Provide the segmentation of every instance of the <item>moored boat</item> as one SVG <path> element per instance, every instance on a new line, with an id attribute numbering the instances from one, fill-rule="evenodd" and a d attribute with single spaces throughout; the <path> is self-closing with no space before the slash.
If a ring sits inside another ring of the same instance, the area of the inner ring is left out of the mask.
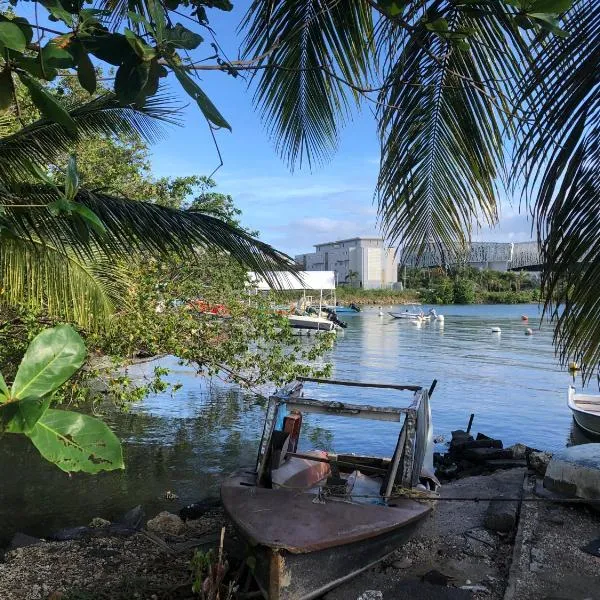
<path id="1" fill-rule="evenodd" d="M 406 540 L 431 509 L 431 505 L 405 496 L 408 490 L 416 488 L 426 495 L 432 495 L 439 484 L 432 473 L 432 442 L 429 391 L 419 387 L 308 379 L 304 379 L 270 396 L 256 467 L 239 470 L 224 481 L 221 492 L 224 508 L 251 549 L 255 562 L 254 574 L 264 596 L 270 600 L 312 600 L 388 556 Z M 391 421 L 401 424 L 396 446 L 391 458 L 367 456 L 360 453 L 341 455 L 321 451 L 299 452 L 298 446 L 304 413 L 315 413 L 343 417 Z M 305 398 L 303 394 L 303 381 L 334 385 L 387 389 L 412 393 L 411 400 L 402 408 L 368 406 Z"/>
<path id="2" fill-rule="evenodd" d="M 327 318 L 307 315 L 302 315 L 290 314 L 286 316 L 292 328 L 299 329 L 303 329 L 327 331 L 332 331 L 336 329 L 336 324 Z"/>
<path id="3" fill-rule="evenodd" d="M 595 435 L 600 436 L 600 395 L 582 394 L 576 393 L 574 387 L 570 386 L 568 392 L 568 405 L 572 412 L 576 424 L 584 430 Z"/>

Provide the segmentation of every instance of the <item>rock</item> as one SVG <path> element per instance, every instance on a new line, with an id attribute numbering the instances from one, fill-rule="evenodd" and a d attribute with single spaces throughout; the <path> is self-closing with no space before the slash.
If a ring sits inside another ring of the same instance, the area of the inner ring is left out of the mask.
<path id="1" fill-rule="evenodd" d="M 538 474 L 543 477 L 552 458 L 552 454 L 545 452 L 533 451 L 528 456 L 528 466 Z"/>
<path id="2" fill-rule="evenodd" d="M 447 586 L 453 579 L 453 577 L 444 574 L 434 569 L 424 574 L 421 579 L 424 582 L 436 585 Z"/>
<path id="3" fill-rule="evenodd" d="M 57 531 L 51 534 L 48 538 L 55 541 L 59 541 L 78 540 L 83 539 L 89 536 L 91 532 L 91 528 L 84 526 L 77 526 L 79 527 L 65 528 Z"/>
<path id="4" fill-rule="evenodd" d="M 506 449 L 492 448 L 474 448 L 465 450 L 463 454 L 466 459 L 471 460 L 475 462 L 480 463 L 490 460 L 512 460 L 512 455 L 510 451 Z"/>
<path id="5" fill-rule="evenodd" d="M 499 459 L 495 460 L 489 460 L 485 461 L 485 465 L 492 470 L 501 469 L 523 468 L 527 466 L 527 461 L 523 459 L 524 460 L 514 459 Z"/>
<path id="6" fill-rule="evenodd" d="M 20 548 L 26 547 L 38 544 L 42 542 L 42 540 L 36 537 L 31 536 L 18 532 L 16 532 L 8 546 L 7 550 L 10 551 Z"/>
<path id="7" fill-rule="evenodd" d="M 94 517 L 88 526 L 91 528 L 98 528 L 105 527 L 111 524 L 108 520 L 98 517 Z"/>
<path id="8" fill-rule="evenodd" d="M 516 525 L 518 506 L 518 502 L 514 501 L 503 501 L 501 496 L 490 501 L 484 520 L 485 527 L 491 530 L 503 533 L 507 533 L 513 530 Z"/>
<path id="9" fill-rule="evenodd" d="M 525 459 L 527 455 L 528 449 L 526 445 L 518 443 L 506 449 L 512 453 L 512 459 Z"/>
<path id="10" fill-rule="evenodd" d="M 480 441 L 483 440 L 488 440 L 493 439 L 488 436 L 480 432 L 479 432 L 476 437 L 476 440 Z"/>
<path id="11" fill-rule="evenodd" d="M 503 449 L 503 442 L 500 440 L 488 438 L 488 439 L 475 440 L 467 441 L 459 441 L 452 444 L 452 452 L 455 453 L 463 450 L 479 448 L 490 448 Z"/>
<path id="12" fill-rule="evenodd" d="M 411 567 L 413 563 L 413 561 L 409 558 L 407 557 L 400 560 L 394 561 L 391 566 L 396 569 L 406 569 Z"/>
<path id="13" fill-rule="evenodd" d="M 184 521 L 189 520 L 197 519 L 209 511 L 217 508 L 221 506 L 221 500 L 217 497 L 213 497 L 211 498 L 206 498 L 197 502 L 188 505 L 184 507 L 179 511 L 179 515 Z"/>
<path id="14" fill-rule="evenodd" d="M 147 522 L 147 526 L 148 530 L 161 535 L 179 535 L 185 530 L 185 525 L 180 517 L 169 512 L 163 511 L 155 517 Z"/>
<path id="15" fill-rule="evenodd" d="M 575 496 L 586 499 L 596 499 L 600 497 L 600 443 L 591 443 L 566 448 L 554 454 L 547 468 L 544 479 L 544 487 L 556 492 Z"/>
<path id="16" fill-rule="evenodd" d="M 469 434 L 466 432 L 462 430 L 456 430 L 451 432 L 452 439 L 451 444 L 459 442 L 472 441 L 473 437 Z"/>
<path id="17" fill-rule="evenodd" d="M 482 585 L 463 585 L 465 586 L 460 586 L 460 589 L 467 590 L 471 591 L 475 593 L 489 593 L 489 589 L 486 587 Z"/>
<path id="18" fill-rule="evenodd" d="M 373 590 L 368 590 L 364 592 L 358 597 L 357 596 L 357 600 L 383 600 L 383 594 L 381 591 Z"/>
<path id="19" fill-rule="evenodd" d="M 138 505 L 126 513 L 118 522 L 118 523 L 122 525 L 133 529 L 138 530 L 142 528 L 146 517 L 145 513 L 141 506 L 142 505 Z"/>

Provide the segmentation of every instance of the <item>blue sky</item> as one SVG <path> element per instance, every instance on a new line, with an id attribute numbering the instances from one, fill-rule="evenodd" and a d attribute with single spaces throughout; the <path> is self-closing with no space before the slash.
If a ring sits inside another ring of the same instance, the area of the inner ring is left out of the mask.
<path id="1" fill-rule="evenodd" d="M 235 78 L 220 72 L 203 72 L 200 84 L 231 125 L 232 132 L 225 130 L 216 133 L 224 164 L 214 176 L 220 192 L 231 194 L 243 213 L 243 224 L 258 232 L 263 240 L 292 255 L 312 251 L 315 243 L 361 235 L 379 234 L 373 197 L 377 176 L 379 153 L 375 122 L 368 106 L 355 113 L 342 132 L 338 150 L 330 162 L 311 171 L 307 168 L 292 173 L 277 154 L 259 115 L 252 107 L 252 91 L 241 77 Z M 210 175 L 220 162 L 206 123 L 199 110 L 181 90 L 171 74 L 166 88 L 184 108 L 181 127 L 167 127 L 165 139 L 151 147 L 153 173 L 157 176 Z M 475 240 L 520 241 L 531 239 L 531 226 L 525 215 L 507 201 L 503 201 L 500 225 L 492 231 L 486 229 L 475 233 Z M 250 0 L 234 0 L 234 10 L 230 13 L 214 10 L 209 11 L 210 23 L 229 60 L 236 60 L 240 41 L 234 32 Z M 210 38 L 205 35 L 205 41 L 195 53 L 195 58 L 211 54 Z M 27 5 L 21 5 L 19 12 L 27 16 Z"/>
<path id="2" fill-rule="evenodd" d="M 377 175 L 379 153 L 375 122 L 367 106 L 348 123 L 342 133 L 338 151 L 330 162 L 311 171 L 307 168 L 291 172 L 277 154 L 259 115 L 252 107 L 252 91 L 243 80 L 217 72 L 204 72 L 201 85 L 232 126 L 232 133 L 221 131 L 216 134 L 224 164 L 214 176 L 220 191 L 231 194 L 244 214 L 244 224 L 259 231 L 262 239 L 291 254 L 312 251 L 314 243 L 366 234 L 379 233 L 373 196 Z M 190 106 L 185 111 L 184 128 L 172 128 L 167 139 L 153 147 L 153 169 L 157 175 L 210 174 L 220 162 L 206 125 L 197 108 Z M 504 200 L 499 227 L 475 232 L 475 239 L 501 241 L 523 241 L 531 238 L 531 224 L 518 207 Z M 236 59 L 239 40 L 234 33 L 246 2 L 237 1 L 233 12 L 210 11 L 211 25 L 230 60 Z M 182 102 L 188 102 L 187 98 L 181 95 Z"/>

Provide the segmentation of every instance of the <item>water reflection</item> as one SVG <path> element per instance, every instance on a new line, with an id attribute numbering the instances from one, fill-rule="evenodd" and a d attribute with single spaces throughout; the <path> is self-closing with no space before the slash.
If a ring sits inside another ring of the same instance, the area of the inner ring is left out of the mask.
<path id="1" fill-rule="evenodd" d="M 431 403 L 435 434 L 447 437 L 451 430 L 466 427 L 470 413 L 475 413 L 474 429 L 502 438 L 506 445 L 517 442 L 552 451 L 571 443 L 594 442 L 574 426 L 566 401 L 566 391 L 572 377 L 559 368 L 552 345 L 552 330 L 534 320 L 538 306 L 511 306 L 444 306 L 437 311 L 445 316 L 444 326 L 436 322 L 419 327 L 384 316 L 379 318 L 377 307 L 347 318 L 348 326 L 331 353 L 335 378 L 379 382 L 420 384 L 428 387 L 435 377 L 439 381 Z M 82 474 L 70 477 L 39 459 L 37 452 L 28 442 L 5 435 L 0 446 L 0 542 L 10 538 L 16 529 L 41 536 L 61 527 L 83 524 L 98 515 L 112 520 L 136 504 L 142 504 L 150 515 L 162 510 L 175 510 L 189 502 L 215 494 L 224 475 L 242 464 L 253 464 L 262 426 L 263 410 L 255 398 L 221 383 L 207 382 L 169 356 L 160 363 L 172 369 L 169 379 L 184 386 L 174 397 L 164 393 L 152 396 L 126 413 L 107 412 L 106 419 L 124 442 L 127 471 L 90 477 Z M 318 447 L 342 452 L 358 450 L 375 454 L 389 454 L 397 436 L 397 424 L 310 415 L 305 422 L 302 448 Z M 381 405 L 407 405 L 412 394 L 353 388 L 327 388 L 319 389 L 318 398 Z M 146 363 L 133 370 L 135 378 L 150 374 L 155 365 Z M 163 498 L 167 489 L 180 496 L 174 503 Z M 533 327 L 534 336 L 524 336 L 525 326 Z M 521 322 L 520 314 L 529 313 L 529 324 Z M 501 335 L 490 333 L 493 326 L 501 327 Z"/>

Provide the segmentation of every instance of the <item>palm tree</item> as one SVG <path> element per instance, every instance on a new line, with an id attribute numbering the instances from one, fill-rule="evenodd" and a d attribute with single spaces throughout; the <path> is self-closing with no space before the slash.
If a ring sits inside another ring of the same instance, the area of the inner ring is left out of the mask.
<path id="1" fill-rule="evenodd" d="M 496 224 L 500 189 L 526 189 L 524 199 L 532 214 L 545 260 L 543 278 L 546 309 L 557 324 L 556 342 L 564 362 L 574 357 L 592 367 L 600 365 L 600 188 L 598 168 L 600 160 L 600 29 L 594 0 L 514 0 L 458 3 L 453 0 L 416 0 L 409 2 L 368 0 L 346 3 L 329 0 L 254 0 L 244 20 L 246 57 L 261 57 L 249 67 L 256 70 L 256 102 L 282 156 L 292 164 L 320 162 L 336 147 L 339 131 L 354 105 L 373 102 L 381 144 L 381 166 L 377 189 L 380 218 L 386 235 L 412 253 L 421 252 L 431 243 L 447 249 L 449 253 L 465 250 L 474 224 Z M 566 310 L 558 310 L 551 300 L 563 281 L 566 294 L 560 298 Z"/>
<path id="2" fill-rule="evenodd" d="M 173 122 L 171 107 L 161 98 L 149 99 L 144 106 L 123 106 L 109 93 L 69 111 L 77 129 L 70 131 L 59 124 L 43 119 L 0 139 L 0 279 L 2 286 L 0 301 L 5 304 L 24 303 L 41 308 L 88 328 L 103 326 L 122 300 L 128 281 L 126 260 L 135 255 L 160 257 L 172 252 L 192 260 L 204 249 L 226 252 L 249 268 L 270 277 L 273 268 L 289 267 L 289 259 L 268 245 L 252 237 L 245 231 L 219 218 L 200 212 L 180 211 L 145 202 L 133 201 L 96 191 L 77 188 L 75 171 L 65 187 L 57 188 L 44 175 L 46 167 L 66 152 L 73 143 L 100 134 L 136 133 L 151 141 L 159 134 L 161 122 Z"/>

